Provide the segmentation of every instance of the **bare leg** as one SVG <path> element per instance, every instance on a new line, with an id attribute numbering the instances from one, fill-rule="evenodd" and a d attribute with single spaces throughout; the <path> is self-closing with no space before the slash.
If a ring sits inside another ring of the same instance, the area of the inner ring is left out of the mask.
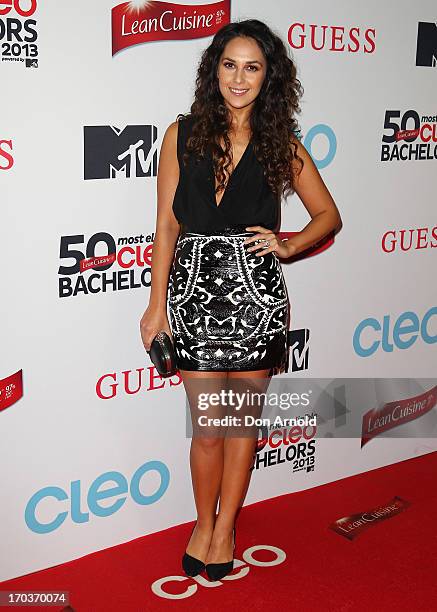
<path id="1" fill-rule="evenodd" d="M 223 472 L 224 446 L 223 435 L 210 431 L 211 435 L 197 435 L 194 422 L 198 415 L 196 410 L 199 393 L 212 392 L 218 392 L 226 386 L 227 372 L 205 372 L 180 370 L 185 389 L 190 406 L 193 425 L 193 434 L 190 451 L 190 465 L 193 490 L 197 514 L 197 522 L 185 551 L 192 556 L 202 561 L 206 560 L 213 532 L 221 481 Z M 214 409 L 210 407 L 206 413 L 211 417 L 220 415 L 214 413 Z M 215 411 L 219 412 L 220 406 Z"/>
<path id="2" fill-rule="evenodd" d="M 246 430 L 244 437 L 239 437 L 235 429 L 224 440 L 224 453 L 223 474 L 220 491 L 220 497 L 219 512 L 215 524 L 212 538 L 207 558 L 207 563 L 219 563 L 230 561 L 233 556 L 233 539 L 232 535 L 236 514 L 243 502 L 250 478 L 249 469 L 251 465 L 257 437 L 257 431 L 255 427 L 250 435 Z M 261 393 L 266 391 L 271 379 L 268 376 L 269 370 L 241 372 L 228 372 L 229 388 L 243 390 L 243 384 L 249 383 L 250 390 Z M 262 404 L 257 412 L 250 405 L 240 412 L 259 416 L 262 411 Z"/>

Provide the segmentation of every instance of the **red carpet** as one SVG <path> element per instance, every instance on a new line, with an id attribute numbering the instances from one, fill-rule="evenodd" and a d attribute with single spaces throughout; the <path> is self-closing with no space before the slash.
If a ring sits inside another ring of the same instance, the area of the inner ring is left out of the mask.
<path id="1" fill-rule="evenodd" d="M 278 564 L 264 567 L 245 562 L 233 571 L 241 578 L 210 584 L 206 578 L 174 580 L 162 586 L 170 594 L 193 593 L 183 599 L 165 599 L 152 592 L 151 585 L 161 577 L 181 576 L 180 559 L 192 527 L 192 523 L 172 528 L 53 568 L 1 583 L 0 590 L 69 590 L 70 604 L 76 612 L 129 612 L 182 610 L 217 611 L 244 609 L 251 612 L 275 610 L 322 611 L 364 611 L 369 609 L 391 611 L 437 610 L 437 493 L 436 488 L 437 452 L 298 493 L 279 497 L 243 508 L 237 523 L 235 557 L 239 559 L 250 546 L 269 545 L 285 551 L 285 559 Z M 371 510 L 390 501 L 396 495 L 412 504 L 399 515 L 376 524 L 351 542 L 328 528 L 338 518 Z M 259 561 L 273 560 L 277 555 L 267 551 L 257 551 L 252 556 Z M 58 611 L 64 606 L 36 607 L 36 609 Z"/>

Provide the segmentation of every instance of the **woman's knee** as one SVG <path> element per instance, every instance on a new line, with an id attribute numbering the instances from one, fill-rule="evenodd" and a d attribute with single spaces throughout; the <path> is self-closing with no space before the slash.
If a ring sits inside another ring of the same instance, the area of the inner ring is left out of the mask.
<path id="1" fill-rule="evenodd" d="M 192 439 L 192 445 L 196 448 L 198 448 L 205 452 L 216 452 L 223 447 L 223 437 L 218 435 L 203 435 L 201 436 L 194 436 Z"/>

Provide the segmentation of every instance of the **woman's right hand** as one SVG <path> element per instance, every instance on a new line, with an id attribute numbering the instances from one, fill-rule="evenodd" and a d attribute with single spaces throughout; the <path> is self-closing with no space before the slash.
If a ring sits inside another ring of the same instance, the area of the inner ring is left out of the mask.
<path id="1" fill-rule="evenodd" d="M 166 331 L 173 343 L 173 339 L 170 328 L 166 311 L 162 309 L 153 308 L 149 304 L 140 321 L 140 331 L 143 344 L 146 351 L 149 351 L 153 340 L 157 333 L 162 330 Z"/>

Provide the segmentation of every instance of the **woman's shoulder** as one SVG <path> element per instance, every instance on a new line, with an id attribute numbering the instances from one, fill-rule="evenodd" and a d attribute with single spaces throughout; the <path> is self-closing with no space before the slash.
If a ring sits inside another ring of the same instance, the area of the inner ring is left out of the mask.
<path id="1" fill-rule="evenodd" d="M 192 118 L 192 114 L 185 114 L 179 113 L 176 117 L 176 119 L 169 124 L 166 131 L 173 132 L 177 131 L 178 129 L 179 124 L 185 124 L 189 122 Z"/>
<path id="2" fill-rule="evenodd" d="M 164 134 L 162 146 L 167 150 L 168 147 L 177 152 L 177 156 L 180 162 L 185 147 L 185 143 L 190 133 L 192 118 L 192 114 L 183 114 L 181 113 L 177 115 L 176 120 L 169 124 Z"/>
<path id="3" fill-rule="evenodd" d="M 189 125 L 192 124 L 194 118 L 192 114 L 193 113 L 179 113 L 176 118 L 176 123 L 180 123 L 185 125 Z"/>
<path id="4" fill-rule="evenodd" d="M 166 130 L 165 135 L 175 141 L 182 138 L 184 134 L 188 135 L 192 125 L 193 117 L 190 113 L 184 114 L 180 113 L 173 122 L 169 124 Z"/>
<path id="5" fill-rule="evenodd" d="M 163 136 L 162 147 L 163 149 L 167 149 L 169 147 L 176 150 L 178 138 L 178 121 L 174 121 L 168 125 Z"/>

